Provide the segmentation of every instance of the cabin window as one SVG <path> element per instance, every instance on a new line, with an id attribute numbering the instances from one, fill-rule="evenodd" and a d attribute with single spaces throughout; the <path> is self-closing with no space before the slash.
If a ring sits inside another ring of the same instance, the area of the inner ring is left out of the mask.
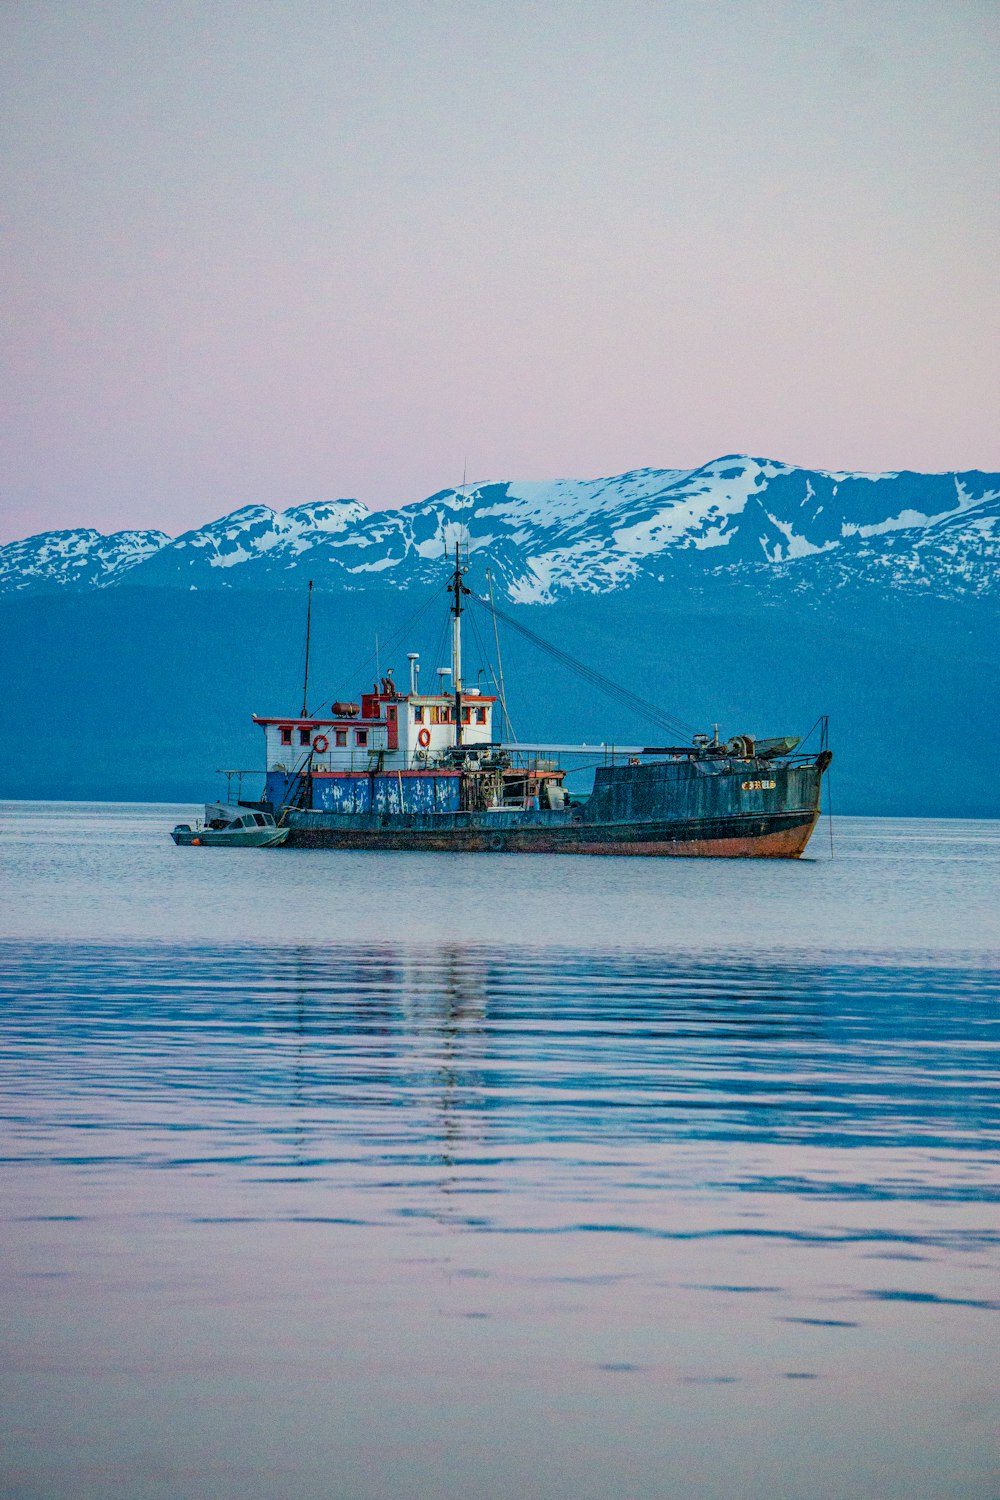
<path id="1" fill-rule="evenodd" d="M 386 716 L 388 721 L 395 721 L 397 714 L 396 707 L 393 705 L 389 705 L 386 710 Z"/>
<path id="2" fill-rule="evenodd" d="M 485 706 L 477 706 L 475 711 L 476 724 L 486 724 L 486 710 Z"/>
<path id="3" fill-rule="evenodd" d="M 470 708 L 464 707 L 462 713 L 463 723 L 468 724 L 470 723 Z"/>
<path id="4" fill-rule="evenodd" d="M 356 744 L 359 746 L 367 746 L 368 740 L 368 730 L 356 730 Z"/>
<path id="5" fill-rule="evenodd" d="M 422 724 L 424 721 L 424 708 L 422 705 L 414 707 L 413 712 L 413 721 L 418 724 Z"/>
<path id="6" fill-rule="evenodd" d="M 335 744 L 339 747 L 346 747 L 347 743 L 347 730 L 335 730 Z"/>
<path id="7" fill-rule="evenodd" d="M 307 728 L 300 728 L 299 733 L 299 743 L 303 746 L 308 746 L 311 741 L 311 731 Z"/>
<path id="8" fill-rule="evenodd" d="M 292 745 L 292 730 L 290 726 L 285 726 L 280 729 L 281 744 L 286 745 Z"/>

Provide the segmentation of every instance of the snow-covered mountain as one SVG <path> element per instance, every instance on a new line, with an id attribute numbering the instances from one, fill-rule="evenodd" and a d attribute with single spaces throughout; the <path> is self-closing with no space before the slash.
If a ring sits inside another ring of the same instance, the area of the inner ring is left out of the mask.
<path id="1" fill-rule="evenodd" d="M 163 532 L 130 530 L 104 535 L 92 529 L 76 529 L 43 533 L 0 547 L 0 592 L 47 586 L 107 586 L 170 544 L 171 539 Z"/>
<path id="2" fill-rule="evenodd" d="M 854 584 L 913 589 L 939 595 L 986 594 L 996 588 L 1000 555 L 1000 475 L 977 472 L 929 475 L 908 472 L 874 475 L 804 470 L 767 460 L 730 455 L 693 470 L 640 470 L 605 479 L 494 483 L 440 493 L 395 510 L 370 511 L 357 499 L 301 505 L 282 512 L 250 505 L 174 539 L 157 532 L 122 532 L 108 538 L 90 530 L 48 533 L 0 548 L 0 592 L 75 586 L 257 587 L 298 586 L 309 576 L 321 587 L 357 589 L 390 582 L 404 588 L 441 579 L 444 552 L 460 537 L 475 560 L 491 567 L 498 587 L 514 602 L 544 603 L 573 592 L 604 593 L 644 578 L 664 582 L 679 569 L 704 575 L 756 578 L 820 593 Z"/>

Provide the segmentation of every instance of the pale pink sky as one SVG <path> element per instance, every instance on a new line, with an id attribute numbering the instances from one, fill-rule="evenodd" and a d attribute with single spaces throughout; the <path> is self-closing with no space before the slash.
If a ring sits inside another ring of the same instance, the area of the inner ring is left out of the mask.
<path id="1" fill-rule="evenodd" d="M 1 280 L 6 375 L 0 434 L 0 539 L 75 524 L 183 529 L 251 501 L 277 506 L 353 494 L 373 505 L 400 504 L 470 478 L 590 477 L 642 466 L 692 466 L 735 450 L 826 468 L 1000 469 L 997 6 L 976 1 L 787 0 L 489 0 L 237 0 L 92 0 L 82 6 L 22 0 L 3 9 Z"/>

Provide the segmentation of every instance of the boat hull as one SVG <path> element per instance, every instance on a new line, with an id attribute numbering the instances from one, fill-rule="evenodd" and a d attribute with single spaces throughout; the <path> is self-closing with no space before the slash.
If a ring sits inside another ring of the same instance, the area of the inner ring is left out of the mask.
<path id="1" fill-rule="evenodd" d="M 288 847 L 480 853 L 527 853 L 735 858 L 798 858 L 803 853 L 818 818 L 818 812 L 684 824 L 661 822 L 602 826 L 585 824 L 503 826 L 461 823 L 457 813 L 446 827 L 405 827 L 406 816 L 389 815 L 396 826 L 361 826 L 361 819 L 309 813 L 292 814 Z"/>
<path id="2" fill-rule="evenodd" d="M 283 816 L 289 829 L 288 847 L 487 853 L 540 853 L 666 857 L 756 858 L 798 858 L 804 852 L 819 816 L 822 775 L 830 760 L 827 756 L 803 763 L 772 763 L 721 757 L 598 767 L 593 793 L 586 802 L 551 810 L 527 807 L 452 811 L 403 811 L 390 806 L 353 812 L 316 808 L 287 810 Z"/>
<path id="3" fill-rule="evenodd" d="M 277 847 L 287 842 L 290 830 L 284 828 L 224 830 L 179 828 L 172 829 L 171 836 L 176 846 L 187 847 L 259 848 Z"/>
<path id="4" fill-rule="evenodd" d="M 583 844 L 576 852 L 594 854 L 616 854 L 724 858 L 799 858 L 805 850 L 819 816 L 816 812 L 800 822 L 797 814 L 775 819 L 750 820 L 737 827 L 696 826 L 681 830 L 669 828 L 663 831 L 665 836 L 646 837 L 647 830 L 643 829 L 640 837 L 615 839 L 613 843 L 599 840 Z"/>

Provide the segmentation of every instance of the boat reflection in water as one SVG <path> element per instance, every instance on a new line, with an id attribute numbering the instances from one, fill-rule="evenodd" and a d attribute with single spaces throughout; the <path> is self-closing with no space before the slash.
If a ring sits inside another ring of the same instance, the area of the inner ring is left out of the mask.
<path id="1" fill-rule="evenodd" d="M 11 1435 L 0 1473 L 12 1494 L 151 1494 L 152 1463 L 176 1491 L 241 1492 L 320 1497 L 358 1495 L 597 1497 L 695 1492 L 719 1500 L 780 1495 L 988 1495 L 999 1375 L 995 1203 L 998 971 L 987 963 L 613 950 L 590 952 L 494 943 L 185 944 L 164 940 L 123 944 L 12 942 L 0 949 L 0 994 L 7 1040 L 0 1065 L 10 1116 L 5 1189 L 5 1289 L 15 1346 L 4 1397 Z M 279 867 L 250 859 L 231 867 L 252 883 Z"/>

